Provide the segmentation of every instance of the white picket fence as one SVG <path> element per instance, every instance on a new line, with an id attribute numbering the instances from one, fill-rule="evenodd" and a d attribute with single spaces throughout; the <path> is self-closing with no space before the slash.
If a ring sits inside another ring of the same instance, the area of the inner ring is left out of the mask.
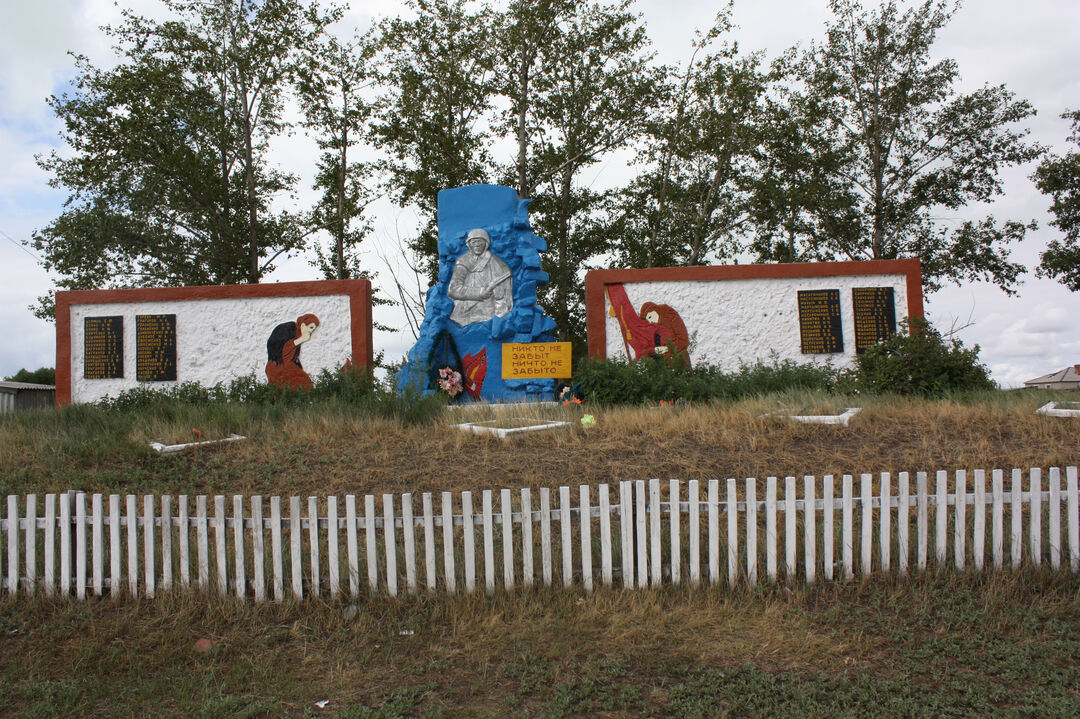
<path id="1" fill-rule="evenodd" d="M 848 579 L 861 574 L 1004 566 L 1007 507 L 1009 565 L 1062 567 L 1062 509 L 1066 516 L 1067 562 L 1073 572 L 1080 571 L 1080 513 L 1076 466 L 1069 466 L 1063 491 L 1061 468 L 1049 468 L 1045 488 L 1041 468 L 1024 471 L 1013 469 L 1009 490 L 1002 470 L 991 471 L 988 492 L 986 471 L 975 470 L 970 493 L 967 471 L 938 471 L 933 492 L 926 472 L 898 473 L 895 494 L 890 473 L 860 475 L 857 493 L 852 475 L 842 475 L 838 490 L 833 475 L 803 477 L 801 498 L 796 477 L 766 479 L 764 501 L 758 498 L 758 480 L 687 482 L 651 480 L 619 482 L 617 499 L 607 484 L 591 486 L 569 487 L 539 488 L 537 508 L 531 488 L 498 491 L 482 490 L 477 513 L 472 492 L 423 494 L 418 509 L 412 495 L 345 495 L 343 511 L 338 497 L 289 497 L 285 513 L 281 497 L 270 497 L 268 515 L 261 496 L 226 496 L 169 497 L 72 493 L 44 495 L 43 514 L 36 495 L 8 496 L 0 550 L 4 591 L 84 598 L 88 595 L 147 597 L 176 588 L 280 601 L 288 594 L 295 598 L 418 591 L 421 563 L 425 590 L 474 591 L 481 577 L 486 591 L 557 582 L 591 591 L 596 583 L 642 588 L 663 583 L 756 584 L 762 558 L 767 582 Z"/>

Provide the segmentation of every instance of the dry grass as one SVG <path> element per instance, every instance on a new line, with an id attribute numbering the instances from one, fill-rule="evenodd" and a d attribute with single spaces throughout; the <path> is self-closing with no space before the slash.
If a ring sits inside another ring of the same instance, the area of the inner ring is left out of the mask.
<path id="1" fill-rule="evenodd" d="M 71 603 L 24 597 L 0 599 L 0 706 L 3 714 L 25 716 L 771 716 L 1078 716 L 1080 711 L 1080 581 L 1074 575 L 1008 571 L 983 575 L 946 573 L 905 579 L 887 577 L 861 583 L 750 590 L 667 588 L 642 592 L 537 589 L 513 594 L 359 599 L 354 606 L 314 601 L 259 606 L 169 593 L 152 601 Z M 448 426 L 469 413 L 455 412 L 433 424 L 414 426 L 359 415 L 347 407 L 189 409 L 167 416 L 110 417 L 87 408 L 68 414 L 0 420 L 0 492 L 43 492 L 74 488 L 90 491 L 297 494 L 427 491 L 608 482 L 652 477 L 709 478 L 1076 464 L 1078 421 L 1034 415 L 1047 395 L 1009 393 L 964 403 L 871 399 L 850 427 L 801 425 L 760 416 L 778 408 L 848 406 L 848 399 L 787 396 L 687 408 L 584 409 L 597 417 L 595 428 L 522 435 L 507 441 L 460 432 Z M 193 425 L 208 439 L 235 431 L 252 439 L 164 458 L 151 452 L 146 441 L 188 441 Z M 582 409 L 531 409 L 529 416 L 578 419 Z M 214 642 L 207 655 L 193 649 L 202 637 Z M 493 419 L 495 411 L 482 408 L 469 419 Z"/>
<path id="2" fill-rule="evenodd" d="M 1008 689 L 1019 702 L 1024 688 L 1050 682 L 1046 666 L 1029 664 L 1033 652 L 1049 665 L 1066 661 L 1054 682 L 1079 679 L 1080 619 L 1076 601 L 1080 587 L 1074 578 L 1003 573 L 992 577 L 954 576 L 788 590 L 735 591 L 669 589 L 644 592 L 602 591 L 592 595 L 542 590 L 511 595 L 361 600 L 354 607 L 316 603 L 253 606 L 225 600 L 166 595 L 152 602 L 75 604 L 33 600 L 1 601 L 0 701 L 6 714 L 46 716 L 51 710 L 72 715 L 332 716 L 347 706 L 382 707 L 383 714 L 354 713 L 341 716 L 566 716 L 717 715 L 720 708 L 695 681 L 752 668 L 753 677 L 791 678 L 808 687 L 833 687 L 852 710 L 874 711 L 888 686 L 902 682 L 926 708 L 953 701 L 963 714 L 981 713 L 977 700 L 956 691 L 958 682 L 975 690 L 988 683 Z M 687 693 L 696 691 L 706 713 L 685 712 Z M 1078 699 L 1054 684 L 1053 696 L 1076 708 Z M 194 642 L 205 637 L 214 643 L 207 655 L 196 652 Z M 314 701 L 329 700 L 327 712 L 316 712 Z M 1002 661 L 1016 673 L 994 674 Z M 769 696 L 756 696 L 769 715 Z M 922 715 L 917 702 L 904 714 Z M 957 676 L 938 675 L 944 665 Z"/>
<path id="3" fill-rule="evenodd" d="M 1080 460 L 1077 421 L 1033 414 L 1046 397 L 1017 394 L 966 403 L 943 401 L 863 400 L 863 410 L 849 427 L 809 425 L 760 416 L 769 411 L 814 403 L 803 397 L 776 397 L 738 403 L 688 407 L 585 409 L 596 416 L 597 426 L 585 431 L 575 422 L 583 410 L 558 408 L 518 410 L 530 416 L 574 419 L 574 429 L 522 434 L 507 440 L 464 433 L 449 426 L 465 413 L 449 413 L 434 424 L 410 425 L 355 414 L 345 407 L 261 415 L 254 410 L 221 419 L 190 414 L 178 418 L 138 420 L 119 430 L 91 414 L 77 436 L 18 422 L 0 423 L 0 492 L 57 491 L 74 487 L 88 491 L 126 491 L 133 487 L 162 492 L 315 494 L 451 490 L 609 482 L 646 478 L 735 478 L 834 473 L 1024 467 L 1072 464 Z M 205 439 L 237 432 L 250 440 L 196 449 L 171 457 L 159 457 L 146 446 L 150 440 L 191 441 L 191 427 L 201 425 Z M 491 409 L 470 414 L 469 420 L 492 419 Z"/>

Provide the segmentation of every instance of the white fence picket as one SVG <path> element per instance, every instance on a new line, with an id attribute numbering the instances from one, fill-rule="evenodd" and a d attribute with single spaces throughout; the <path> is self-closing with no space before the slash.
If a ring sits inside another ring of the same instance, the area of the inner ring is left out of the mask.
<path id="1" fill-rule="evenodd" d="M 550 489 L 545 487 L 540 489 L 541 555 L 541 573 L 543 582 L 547 587 L 552 584 L 553 573 L 551 520 Z"/>
<path id="2" fill-rule="evenodd" d="M 76 595 L 78 599 L 85 599 L 87 584 L 87 522 L 86 495 L 82 492 L 78 492 L 75 497 L 75 532 L 76 554 L 75 560 L 76 582 Z M 152 577 L 153 558 L 153 547 L 152 539 L 147 552 L 147 566 L 151 568 L 148 576 Z M 153 597 L 152 579 L 148 584 L 148 596 Z M 17 539 L 17 533 L 13 539 Z M 149 499 L 153 501 L 152 495 Z"/>
<path id="3" fill-rule="evenodd" d="M 738 570 L 738 507 L 736 493 L 736 480 L 730 477 L 727 481 L 727 522 L 728 562 L 728 585 L 733 587 L 737 584 Z"/>
<path id="4" fill-rule="evenodd" d="M 974 473 L 974 502 L 975 500 L 973 527 L 973 562 L 977 571 L 982 571 L 985 564 L 985 547 L 986 525 L 985 521 L 986 499 L 986 482 L 985 471 L 977 468 Z"/>
<path id="5" fill-rule="evenodd" d="M 749 586 L 754 587 L 757 582 L 758 554 L 757 550 L 758 528 L 758 508 L 756 498 L 756 480 L 749 477 L 746 481 L 746 540 L 747 562 L 747 579 Z"/>
<path id="6" fill-rule="evenodd" d="M 1069 466 L 1067 470 L 1067 501 L 1069 548 L 1069 559 L 1071 571 L 1076 572 L 1080 571 L 1080 496 L 1078 496 L 1078 470 L 1076 466 Z"/>
<path id="7" fill-rule="evenodd" d="M 60 545 L 60 567 L 59 590 L 60 595 L 66 597 L 70 595 L 72 578 L 71 535 L 72 528 L 71 505 L 72 498 L 70 493 L 61 493 L 59 497 L 59 515 L 60 527 L 59 537 Z M 9 573 L 15 570 L 15 562 L 9 553 Z M 129 514 L 134 515 L 133 510 Z"/>
<path id="8" fill-rule="evenodd" d="M 332 598 L 337 599 L 341 594 L 340 571 L 340 558 L 338 508 L 338 499 L 336 495 L 331 495 L 326 498 L 328 531 L 327 535 L 327 553 L 329 590 Z M 358 576 L 353 580 L 352 564 L 349 568 L 350 578 L 353 582 L 352 590 L 355 595 Z M 355 539 L 355 527 L 352 535 Z"/>
<path id="9" fill-rule="evenodd" d="M 648 576 L 646 507 L 646 484 L 644 480 L 636 480 L 634 484 L 635 490 L 635 525 L 637 544 L 637 555 L 636 559 L 638 587 L 643 588 L 647 586 Z"/>
<path id="10" fill-rule="evenodd" d="M 1011 502 L 1011 534 L 1010 541 L 1011 563 L 1013 568 L 1020 568 L 1022 560 L 1022 510 L 1023 506 L 1022 499 L 1022 471 L 1015 467 L 1012 471 Z"/>
<path id="11" fill-rule="evenodd" d="M 359 593 L 359 548 L 357 502 L 355 494 L 347 494 L 346 499 L 346 558 L 350 597 L 356 597 Z"/>
<path id="12" fill-rule="evenodd" d="M 629 480 L 620 481 L 620 553 L 622 568 L 623 587 L 632 588 L 635 583 L 634 560 L 634 538 L 632 502 L 632 486 Z"/>
<path id="13" fill-rule="evenodd" d="M 255 495 L 250 498 L 252 525 L 253 578 L 253 593 L 256 603 L 265 601 L 266 592 L 265 575 L 265 544 L 262 496 Z M 331 498 L 335 500 L 334 508 L 336 511 L 336 498 Z"/>
<path id="14" fill-rule="evenodd" d="M 797 539 L 796 532 L 797 520 L 795 476 L 786 476 L 785 481 L 785 497 L 784 501 L 785 519 L 785 576 L 789 583 L 793 582 L 797 576 L 796 561 Z"/>
<path id="15" fill-rule="evenodd" d="M 571 586 L 573 579 L 573 553 L 570 496 L 570 488 L 566 486 L 559 486 L 559 513 L 561 544 L 562 571 L 563 587 Z"/>
<path id="16" fill-rule="evenodd" d="M 823 479 L 824 486 L 823 497 L 824 506 L 823 511 L 823 574 L 826 580 L 831 581 L 834 577 L 834 565 L 835 561 L 834 552 L 834 476 L 828 473 Z"/>
<path id="17" fill-rule="evenodd" d="M 582 580 L 585 590 L 589 592 L 593 591 L 591 520 L 591 511 L 590 488 L 586 483 L 579 487 L 579 510 L 581 545 Z M 512 577 L 507 586 L 512 586 Z"/>
<path id="18" fill-rule="evenodd" d="M 196 499 L 196 553 L 198 586 L 201 591 L 205 591 L 209 583 L 208 498 L 200 494 Z M 280 557 L 280 546 L 274 546 L 274 557 Z"/>
<path id="19" fill-rule="evenodd" d="M 91 508 L 92 530 L 92 550 L 93 554 L 91 588 L 94 596 L 101 596 L 104 588 L 104 523 L 103 496 L 99 493 L 95 493 L 92 498 Z"/>
<path id="20" fill-rule="evenodd" d="M 156 592 L 155 535 L 156 511 L 156 498 L 152 495 L 144 495 L 144 529 L 143 533 L 144 545 L 144 574 L 146 597 L 153 598 Z"/>
<path id="21" fill-rule="evenodd" d="M 861 477 L 861 512 L 860 531 L 861 541 L 860 574 L 867 575 L 872 571 L 873 515 L 872 474 L 864 473 Z"/>
<path id="22" fill-rule="evenodd" d="M 1061 560 L 1061 525 L 1060 521 L 1061 505 L 1061 492 L 1060 471 L 1058 467 L 1050 467 L 1049 472 L 1049 499 L 1048 508 L 1049 516 L 1048 521 L 1050 564 L 1055 571 L 1060 568 Z"/>
<path id="23" fill-rule="evenodd" d="M 805 580 L 809 585 L 815 581 L 816 563 L 816 504 L 815 477 L 807 475 L 804 479 L 804 565 Z"/>
<path id="24" fill-rule="evenodd" d="M 31 595 L 36 592 L 37 578 L 37 495 L 32 493 L 26 496 L 25 503 L 26 530 L 25 535 L 24 555 L 26 576 L 26 592 Z M 101 515 L 99 510 L 97 517 Z"/>
<path id="25" fill-rule="evenodd" d="M 411 493 L 403 493 L 401 498 L 404 560 L 406 577 L 406 589 L 409 594 L 415 593 L 417 588 L 416 553 L 415 530 L 415 518 L 413 508 L 413 498 Z"/>
<path id="26" fill-rule="evenodd" d="M 47 493 L 45 497 L 45 530 L 43 542 L 43 557 L 44 589 L 45 595 L 51 597 L 56 593 L 56 531 L 57 524 L 56 509 L 56 494 Z M 112 530 L 118 534 L 119 530 L 118 510 L 112 514 Z M 114 575 L 113 595 L 115 596 L 118 585 L 118 571 Z M 114 556 L 118 557 L 120 552 L 116 551 Z M 118 563 L 118 558 L 113 560 Z"/>
<path id="27" fill-rule="evenodd" d="M 424 492 L 422 496 L 422 510 L 424 533 L 425 561 L 425 573 L 426 587 L 430 593 L 436 590 L 437 583 L 437 563 L 435 545 L 435 527 L 433 505 L 433 498 L 431 492 Z"/>
<path id="28" fill-rule="evenodd" d="M 954 491 L 954 562 L 957 569 L 963 569 L 966 562 L 966 534 L 967 530 L 966 521 L 967 496 L 966 479 L 966 470 L 959 470 L 955 472 Z"/>
<path id="29" fill-rule="evenodd" d="M 186 589 L 190 586 L 190 534 L 189 501 L 187 495 L 180 495 L 178 503 L 178 527 L 177 542 L 179 546 L 178 554 L 181 586 Z"/>
<path id="30" fill-rule="evenodd" d="M 766 562 L 767 578 L 770 583 L 775 583 L 777 578 L 777 478 L 772 476 L 767 478 L 766 497 Z"/>
<path id="31" fill-rule="evenodd" d="M 301 500 L 300 496 L 290 496 L 290 509 L 289 520 L 290 566 L 291 587 L 293 595 L 296 599 L 302 599 L 304 594 L 303 585 L 302 546 L 302 531 Z"/>
<path id="32" fill-rule="evenodd" d="M 359 595 L 359 553 L 358 518 L 356 496 L 349 493 L 346 497 L 346 549 L 350 596 L 355 597 Z M 372 496 L 368 494 L 365 498 L 365 521 L 368 577 L 370 589 L 374 592 L 377 588 L 377 570 L 376 565 L 372 560 L 374 553 L 374 534 L 373 524 L 366 524 L 374 512 L 373 497 L 369 506 L 366 501 Z"/>
<path id="33" fill-rule="evenodd" d="M 662 575 L 662 548 L 660 501 L 660 482 L 658 478 L 654 478 L 649 481 L 648 510 L 649 514 L 650 564 L 650 586 L 657 586 L 661 583 Z"/>
<path id="34" fill-rule="evenodd" d="M 233 499 L 234 541 L 234 575 L 236 596 L 241 599 L 245 597 L 247 579 L 244 546 L 244 495 L 234 495 Z"/>
<path id="35" fill-rule="evenodd" d="M 214 525 L 215 549 L 218 593 L 224 596 L 228 594 L 228 571 L 227 548 L 227 525 L 225 507 L 226 503 L 224 495 L 215 495 L 214 499 L 215 511 Z"/>
<path id="36" fill-rule="evenodd" d="M 270 503 L 271 511 L 271 539 L 273 600 L 281 603 L 284 599 L 284 577 L 283 562 L 281 496 L 273 496 Z"/>
<path id="37" fill-rule="evenodd" d="M 853 479 L 851 474 L 844 474 L 842 478 L 842 558 L 844 569 L 844 579 L 849 580 L 854 577 L 853 501 L 852 490 Z"/>
<path id="38" fill-rule="evenodd" d="M 485 588 L 489 594 L 495 590 L 495 570 L 494 561 L 492 499 L 491 490 L 483 490 L 482 495 L 483 548 L 484 554 Z M 564 527 L 564 543 L 568 533 Z M 569 507 L 566 511 L 569 516 Z"/>
<path id="39" fill-rule="evenodd" d="M 127 544 L 128 572 L 128 587 L 131 598 L 138 596 L 138 545 L 137 536 L 138 520 L 136 506 L 136 496 L 129 494 L 126 496 Z M 68 571 L 64 571 L 63 552 L 62 546 L 62 554 L 61 571 L 63 576 L 70 572 L 70 563 Z M 61 541 L 63 545 L 70 546 L 70 541 L 65 541 L 62 528 Z M 62 575 L 62 592 L 67 593 Z M 61 495 L 62 516 L 64 495 Z M 65 522 L 66 526 L 70 522 Z"/>
<path id="40" fill-rule="evenodd" d="M 320 550 L 318 497 L 311 496 L 308 500 L 309 532 L 309 556 L 310 578 L 310 591 L 312 595 L 317 597 L 321 595 L 321 583 Z"/>
<path id="41" fill-rule="evenodd" d="M 708 528 L 708 547 L 709 581 L 710 585 L 716 585 L 720 582 L 719 537 L 719 521 L 718 516 L 719 506 L 719 489 L 718 480 L 711 478 L 708 482 L 708 502 L 707 506 Z"/>
<path id="42" fill-rule="evenodd" d="M 891 567 L 891 507 L 892 503 L 891 486 L 891 476 L 889 472 L 882 472 L 879 476 L 880 485 L 879 520 L 879 548 L 881 571 L 888 572 Z"/>
<path id="43" fill-rule="evenodd" d="M 384 493 L 383 498 L 384 546 L 387 591 L 392 596 L 397 596 L 398 591 L 397 582 L 397 547 L 395 527 L 394 498 L 392 494 Z M 374 527 L 374 517 L 372 517 L 372 524 Z"/>
<path id="44" fill-rule="evenodd" d="M 378 591 L 378 566 L 375 497 L 369 494 L 364 496 L 364 517 L 366 561 L 369 588 L 372 593 Z"/>
<path id="45" fill-rule="evenodd" d="M 503 576 L 504 588 L 508 590 L 513 588 L 515 584 L 515 569 L 514 554 L 512 494 L 510 489 L 504 487 L 500 492 L 500 508 L 502 521 L 503 569 Z"/>
<path id="46" fill-rule="evenodd" d="M 700 584 L 700 573 L 701 569 L 700 558 L 700 515 L 699 480 L 693 479 L 688 482 L 688 510 L 689 578 L 691 585 L 696 586 Z"/>
<path id="47" fill-rule="evenodd" d="M 476 576 L 474 520 L 471 491 L 462 491 L 463 528 L 464 536 L 463 540 L 464 548 L 464 567 L 466 591 L 472 593 L 475 589 L 475 580 Z"/>
<path id="48" fill-rule="evenodd" d="M 7 575 L 8 593 L 13 596 L 17 593 L 19 581 L 19 562 L 18 558 L 19 536 L 19 522 L 18 495 L 8 495 L 7 500 L 6 534 L 7 540 Z"/>
<path id="49" fill-rule="evenodd" d="M 452 499 L 452 492 L 442 492 L 442 499 L 444 577 L 447 591 L 454 592 L 456 588 L 456 565 L 454 547 L 454 525 Z"/>
<path id="50" fill-rule="evenodd" d="M 121 525 L 120 496 L 112 493 L 109 498 L 110 548 L 110 596 L 117 599 L 120 595 L 121 581 Z M 48 547 L 48 553 L 46 557 L 46 587 L 51 583 L 49 576 L 49 561 L 53 555 L 52 536 L 52 522 L 54 518 L 50 518 L 51 504 L 48 500 L 56 495 L 48 495 L 46 505 L 46 543 Z"/>
<path id="51" fill-rule="evenodd" d="M 1029 476 L 1030 516 L 1029 538 L 1032 563 L 1036 566 L 1041 565 L 1042 549 L 1042 509 L 1041 468 L 1031 468 Z"/>
<path id="52" fill-rule="evenodd" d="M 938 471 L 936 475 L 935 540 L 935 547 L 937 568 L 939 572 L 945 568 L 947 545 L 947 514 L 948 510 L 947 477 L 947 471 Z"/>
<path id="53" fill-rule="evenodd" d="M 906 575 L 909 567 L 909 556 L 910 500 L 909 472 L 900 472 L 898 476 L 898 501 L 897 524 L 897 557 L 898 569 L 902 575 Z"/>
<path id="54" fill-rule="evenodd" d="M 670 479 L 668 495 L 669 503 L 669 534 L 670 578 L 672 585 L 681 584 L 681 526 L 680 517 L 681 513 L 680 502 L 680 484 L 678 479 Z"/>
<path id="55" fill-rule="evenodd" d="M 161 588 L 166 591 L 171 590 L 173 583 L 173 525 L 171 507 L 171 496 L 166 495 L 161 497 L 161 528 L 162 565 Z"/>
<path id="56" fill-rule="evenodd" d="M 992 477 L 992 530 L 991 534 L 992 544 L 992 560 L 995 568 L 1001 568 L 1004 562 L 1003 553 L 1003 512 L 1004 508 L 1003 495 L 1003 475 L 1001 470 L 993 470 Z"/>
<path id="57" fill-rule="evenodd" d="M 612 559 L 611 524 L 611 513 L 609 487 L 608 483 L 603 483 L 598 487 L 600 515 L 601 572 L 601 580 L 604 586 L 611 587 L 613 580 Z M 527 513 L 523 506 L 523 530 L 527 526 L 531 527 L 531 521 L 524 524 L 524 518 Z M 531 556 L 531 539 L 524 555 Z M 523 505 L 527 502 L 527 495 L 523 495 Z M 530 583 L 526 579 L 526 584 Z"/>
<path id="58" fill-rule="evenodd" d="M 928 492 L 928 480 L 927 473 L 919 471 L 916 476 L 917 488 L 917 566 L 920 571 L 925 571 L 927 567 L 928 553 L 929 519 L 928 512 L 929 499 Z"/>
<path id="59" fill-rule="evenodd" d="M 898 476 L 898 493 L 897 532 L 897 557 L 898 569 L 902 575 L 907 575 L 909 564 L 910 497 L 909 472 L 900 472 Z"/>

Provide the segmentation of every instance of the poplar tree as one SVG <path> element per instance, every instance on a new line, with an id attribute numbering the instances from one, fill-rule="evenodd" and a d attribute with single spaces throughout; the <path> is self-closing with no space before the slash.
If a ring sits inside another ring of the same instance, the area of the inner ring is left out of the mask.
<path id="1" fill-rule="evenodd" d="M 61 137 L 67 147 L 37 160 L 52 175 L 51 186 L 70 192 L 63 214 L 33 235 L 32 245 L 42 253 L 45 267 L 59 274 L 58 286 L 66 289 L 256 282 L 271 269 L 276 258 L 302 245 L 305 227 L 299 216 L 273 208 L 273 197 L 291 191 L 296 177 L 271 165 L 266 158 L 270 142 L 288 130 L 282 105 L 293 81 L 299 58 L 337 12 L 323 13 L 316 4 L 304 10 L 294 0 L 162 0 L 172 17 L 154 21 L 125 10 L 120 25 L 102 28 L 114 41 L 119 63 L 107 69 L 96 67 L 86 56 L 75 56 L 77 74 L 72 91 L 48 100 L 64 125 Z M 49 299 L 44 298 L 37 311 L 50 314 Z"/>
<path id="2" fill-rule="evenodd" d="M 814 113 L 795 115 L 812 121 L 799 126 L 807 164 L 822 158 L 825 172 L 803 174 L 813 182 L 809 186 L 797 178 L 771 189 L 790 192 L 783 205 L 802 214 L 806 225 L 791 224 L 782 251 L 789 257 L 850 260 L 916 257 L 922 261 L 924 281 L 932 290 L 946 281 L 986 280 L 1011 293 L 1024 267 L 1010 260 L 1010 248 L 1034 225 L 992 217 L 960 220 L 957 215 L 970 204 L 990 202 L 1002 192 L 1000 170 L 1038 158 L 1043 148 L 1026 140 L 1027 130 L 1019 124 L 1036 113 L 1031 105 L 1001 85 L 988 85 L 966 93 L 958 91 L 959 70 L 955 59 L 934 60 L 931 53 L 938 35 L 959 7 L 944 0 L 926 0 L 902 12 L 895 0 L 868 11 L 856 0 L 829 0 L 833 18 L 827 25 L 825 39 L 798 56 L 794 65 L 794 107 L 816 106 Z M 775 245 L 762 247 L 761 259 L 778 259 Z"/>

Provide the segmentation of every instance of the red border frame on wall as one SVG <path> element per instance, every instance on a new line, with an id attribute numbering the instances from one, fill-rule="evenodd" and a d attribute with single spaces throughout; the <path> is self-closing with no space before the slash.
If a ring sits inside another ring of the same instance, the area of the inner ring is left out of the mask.
<path id="1" fill-rule="evenodd" d="M 585 283 L 586 317 L 589 357 L 596 359 L 606 359 L 606 317 L 605 286 L 609 284 L 666 281 L 714 281 L 752 279 L 770 279 L 898 274 L 906 275 L 908 317 L 923 318 L 923 298 L 920 260 L 916 259 L 900 259 L 813 263 L 767 264 L 595 270 L 586 273 Z"/>
<path id="2" fill-rule="evenodd" d="M 60 406 L 71 402 L 71 355 L 70 310 L 72 305 L 145 302 L 316 296 L 345 295 L 349 297 L 352 350 L 354 361 L 363 357 L 365 366 L 373 366 L 373 352 L 371 302 L 372 291 L 370 281 L 365 279 L 256 284 L 99 290 L 57 291 L 55 303 L 56 331 L 56 405 Z"/>

